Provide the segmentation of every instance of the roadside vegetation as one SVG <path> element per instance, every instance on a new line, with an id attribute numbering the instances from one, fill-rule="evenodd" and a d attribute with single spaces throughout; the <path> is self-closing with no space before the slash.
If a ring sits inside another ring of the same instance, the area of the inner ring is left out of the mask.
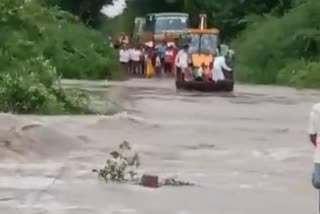
<path id="1" fill-rule="evenodd" d="M 0 77 L 0 111 L 19 113 L 40 113 L 44 114 L 67 113 L 80 113 L 87 112 L 87 97 L 73 90 L 64 90 L 59 83 L 61 78 L 88 79 L 110 79 L 117 76 L 118 67 L 116 58 L 112 49 L 110 48 L 105 36 L 101 33 L 85 25 L 75 16 L 70 13 L 49 5 L 45 0 L 40 1 L 34 0 L 29 1 L 21 0 L 0 0 L 0 64 L 1 68 Z"/>
<path id="2" fill-rule="evenodd" d="M 77 91 L 62 88 L 60 84 L 60 78 L 79 79 L 112 79 L 120 76 L 115 51 L 109 46 L 108 35 L 116 36 L 120 31 L 132 32 L 133 18 L 151 12 L 168 12 L 175 11 L 186 12 L 191 15 L 191 23 L 196 25 L 199 13 L 207 13 L 209 24 L 222 30 L 222 41 L 231 45 L 235 50 L 235 58 L 234 65 L 236 77 L 240 81 L 261 84 L 278 84 L 306 88 L 320 88 L 320 12 L 320 0 L 256 0 L 252 1 L 216 0 L 199 0 L 177 1 L 159 0 L 155 1 L 145 0 L 128 1 L 128 7 L 123 14 L 113 19 L 109 19 L 100 14 L 100 10 L 103 5 L 111 3 L 111 0 L 0 0 L 0 64 L 1 68 L 0 77 L 0 111 L 19 113 L 39 113 L 46 114 L 69 113 L 81 113 L 88 112 L 88 98 Z"/>
<path id="3" fill-rule="evenodd" d="M 233 43 L 236 50 L 237 50 L 236 69 L 237 76 L 239 80 L 253 83 L 264 84 L 279 84 L 305 88 L 320 88 L 320 22 L 320 1 L 316 0 L 308 0 L 297 5 L 281 17 L 269 17 L 258 20 L 250 25 Z"/>
<path id="4" fill-rule="evenodd" d="M 209 25 L 221 29 L 222 42 L 229 44 L 235 51 L 235 58 L 233 64 L 237 80 L 257 84 L 277 84 L 305 88 L 320 88 L 320 1 L 318 0 L 255 0 L 251 1 L 247 0 L 240 1 L 228 0 L 190 0 L 186 1 L 178 0 L 174 1 L 162 0 L 153 1 L 145 0 L 137 0 L 129 2 L 128 9 L 124 15 L 120 16 L 103 26 L 108 31 L 113 24 L 117 26 L 118 31 L 129 31 L 130 27 L 127 23 L 132 23 L 133 17 L 143 15 L 149 12 L 164 12 L 177 11 L 186 12 L 191 15 L 191 23 L 195 26 L 198 22 L 198 17 L 199 13 L 207 13 Z"/>

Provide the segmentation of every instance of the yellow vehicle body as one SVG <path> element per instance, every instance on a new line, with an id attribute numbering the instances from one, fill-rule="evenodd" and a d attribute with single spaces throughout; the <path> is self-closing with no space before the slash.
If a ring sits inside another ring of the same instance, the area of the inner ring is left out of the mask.
<path id="1" fill-rule="evenodd" d="M 187 42 L 189 45 L 189 51 L 191 55 L 192 65 L 192 69 L 202 66 L 203 64 L 210 67 L 210 69 L 214 67 L 212 64 L 216 55 L 219 44 L 219 30 L 214 28 L 208 29 L 207 26 L 207 18 L 206 14 L 200 14 L 200 18 L 199 27 L 194 29 L 188 29 L 186 34 L 187 38 Z M 225 80 L 213 81 L 196 81 L 198 80 L 185 81 L 184 76 L 179 73 L 176 77 L 176 88 L 179 89 L 190 91 L 215 92 L 220 91 L 232 92 L 234 87 L 233 75 L 231 74 L 229 78 L 227 75 Z"/>
<path id="2" fill-rule="evenodd" d="M 191 57 L 193 67 L 199 67 L 204 64 L 207 66 L 209 66 L 211 62 L 213 62 L 214 57 L 212 55 L 208 54 L 192 54 Z"/>
<path id="3" fill-rule="evenodd" d="M 191 58 L 193 67 L 199 67 L 203 64 L 206 64 L 204 65 L 208 66 L 213 62 L 214 58 L 214 54 L 212 53 L 202 53 L 200 50 L 199 52 L 191 53 Z M 188 29 L 187 31 L 187 35 L 189 36 L 196 35 L 201 37 L 203 35 L 219 35 L 219 30 L 214 28 L 210 29 L 201 29 L 195 28 L 197 29 Z M 199 41 L 200 43 L 200 40 Z"/>

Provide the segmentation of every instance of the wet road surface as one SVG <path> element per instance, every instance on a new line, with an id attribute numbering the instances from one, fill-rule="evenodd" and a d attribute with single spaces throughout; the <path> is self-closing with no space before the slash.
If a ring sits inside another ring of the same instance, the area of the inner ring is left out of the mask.
<path id="1" fill-rule="evenodd" d="M 110 97 L 126 111 L 114 116 L 20 116 L 16 119 L 35 120 L 45 124 L 47 128 L 65 136 L 64 140 L 54 135 L 42 139 L 37 147 L 42 155 L 33 154 L 23 159 L 5 157 L 0 164 L 0 213 L 14 214 L 18 213 L 29 214 L 39 213 L 62 214 L 120 214 L 124 213 L 149 214 L 257 214 L 284 213 L 288 214 L 317 213 L 317 193 L 310 185 L 313 151 L 306 137 L 306 129 L 308 112 L 312 104 L 320 99 L 320 91 L 301 91 L 280 87 L 237 85 L 233 94 L 206 94 L 194 92 L 176 92 L 172 80 L 146 80 L 141 79 L 124 82 L 112 82 Z M 143 172 L 167 176 L 176 175 L 180 178 L 198 183 L 201 187 L 165 187 L 158 189 L 150 189 L 132 185 L 106 184 L 98 179 L 91 169 L 102 167 L 110 151 L 124 140 L 128 140 L 142 156 L 142 168 Z M 105 82 L 81 82 L 77 86 L 105 90 Z"/>

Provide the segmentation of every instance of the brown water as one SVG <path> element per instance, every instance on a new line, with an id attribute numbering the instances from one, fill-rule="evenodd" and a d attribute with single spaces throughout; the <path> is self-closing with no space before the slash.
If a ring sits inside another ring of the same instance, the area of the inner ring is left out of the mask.
<path id="1" fill-rule="evenodd" d="M 177 92 L 171 80 L 145 80 L 141 79 L 124 82 L 77 82 L 77 86 L 93 90 L 107 91 L 106 85 L 112 86 L 109 95 L 115 106 L 122 106 L 123 113 L 113 116 L 51 116 L 46 117 L 1 115 L 0 134 L 1 157 L 0 172 L 0 213 L 11 214 L 15 213 L 86 214 L 118 214 L 126 213 L 149 214 L 255 214 L 286 213 L 290 214 L 317 213 L 317 194 L 310 184 L 313 151 L 306 138 L 306 128 L 308 112 L 313 103 L 319 101 L 320 91 L 299 91 L 292 89 L 277 87 L 237 85 L 233 94 L 212 94 Z M 129 140 L 142 155 L 142 170 L 147 173 L 153 173 L 162 176 L 176 175 L 180 178 L 198 183 L 201 187 L 191 187 L 150 189 L 131 185 L 106 184 L 97 179 L 96 175 L 91 173 L 91 169 L 102 167 L 109 151 L 124 140 Z M 30 128 L 20 128 L 31 121 L 37 121 L 42 123 Z M 67 81 L 68 85 L 74 86 L 75 82 Z"/>

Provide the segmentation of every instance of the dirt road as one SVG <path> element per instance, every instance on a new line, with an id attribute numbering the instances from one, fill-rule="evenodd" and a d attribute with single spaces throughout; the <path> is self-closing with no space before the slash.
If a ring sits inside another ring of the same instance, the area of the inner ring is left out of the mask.
<path id="1" fill-rule="evenodd" d="M 310 182 L 313 151 L 306 139 L 306 128 L 308 112 L 313 103 L 319 101 L 320 91 L 298 91 L 291 89 L 276 87 L 238 85 L 233 95 L 221 94 L 214 95 L 195 93 L 176 92 L 173 82 L 161 80 L 133 80 L 126 82 L 112 84 L 112 97 L 127 111 L 114 116 L 52 116 L 48 117 L 32 116 L 14 116 L 2 115 L 0 122 L 1 138 L 8 138 L 8 129 L 34 120 L 41 123 L 30 128 L 21 127 L 12 134 L 10 142 L 2 139 L 2 151 L 10 149 L 12 145 L 27 150 L 14 150 L 4 152 L 1 158 L 0 169 L 0 213 L 13 214 L 32 214 L 36 213 L 63 214 L 120 214 L 124 213 L 149 214 L 257 214 L 284 213 L 288 214 L 317 213 L 317 194 L 312 188 Z M 102 167 L 109 151 L 124 140 L 130 141 L 141 154 L 143 171 L 163 176 L 176 175 L 183 179 L 198 183 L 201 187 L 151 189 L 130 185 L 105 184 L 90 172 L 92 168 Z M 81 84 L 91 88 L 102 88 L 103 83 L 89 83 Z"/>

